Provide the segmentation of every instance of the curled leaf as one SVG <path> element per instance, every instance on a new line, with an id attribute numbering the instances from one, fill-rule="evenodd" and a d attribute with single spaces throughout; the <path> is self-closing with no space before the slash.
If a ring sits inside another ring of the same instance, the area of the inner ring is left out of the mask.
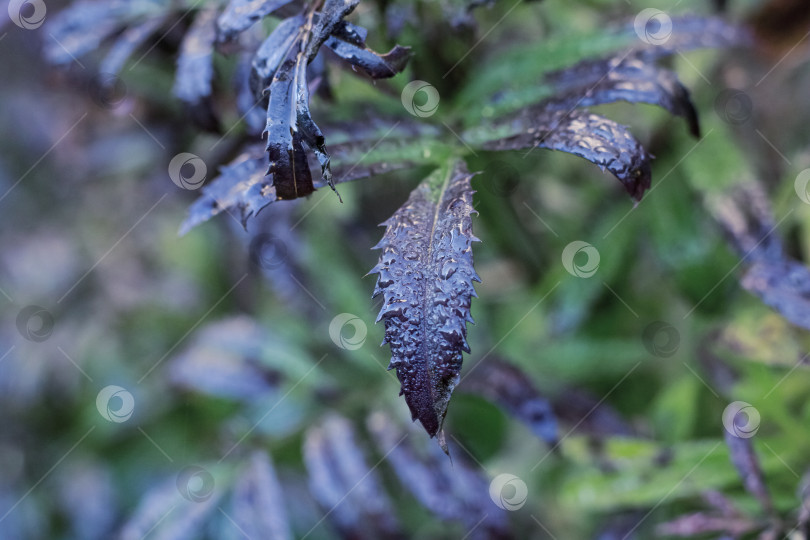
<path id="1" fill-rule="evenodd" d="M 181 226 L 179 233 L 184 234 L 197 225 L 224 211 L 234 208 L 239 212 L 243 227 L 250 217 L 277 199 L 276 190 L 272 183 L 272 177 L 266 177 L 267 160 L 262 146 L 254 145 L 248 147 L 228 165 L 222 168 L 219 176 L 202 189 L 203 194 L 191 205 L 188 216 Z"/>
<path id="2" fill-rule="evenodd" d="M 435 172 L 424 180 L 411 194 L 407 202 L 383 224 L 387 227 L 383 238 L 375 248 L 383 250 L 379 261 L 371 272 L 379 274 L 374 296 L 382 294 L 384 301 L 377 320 L 384 320 L 386 330 L 384 342 L 390 345 L 392 357 L 388 369 L 395 369 L 413 419 L 418 419 L 431 437 L 438 435 L 440 444 L 447 451 L 441 430 L 451 394 L 459 379 L 463 351 L 469 352 L 466 336 L 466 322 L 471 321 L 470 304 L 475 293 L 472 282 L 480 280 L 473 268 L 471 243 L 476 240 L 471 231 L 472 196 L 471 176 L 461 161 Z"/>
<path id="3" fill-rule="evenodd" d="M 572 110 L 568 111 L 535 107 L 517 114 L 506 127 L 506 131 L 511 134 L 498 139 L 487 141 L 480 145 L 485 149 L 498 151 L 525 149 L 534 147 L 558 150 L 580 156 L 609 171 L 620 180 L 629 194 L 636 200 L 640 200 L 645 190 L 651 186 L 651 157 L 644 148 L 625 127 L 602 116 L 585 111 Z"/>
<path id="4" fill-rule="evenodd" d="M 335 28 L 332 35 L 326 40 L 325 45 L 340 57 L 348 61 L 351 65 L 360 69 L 373 79 L 387 78 L 392 77 L 403 70 L 411 55 L 411 48 L 397 45 L 388 53 L 380 54 L 368 48 L 365 43 L 367 30 L 344 21 Z"/>
<path id="5" fill-rule="evenodd" d="M 290 3 L 293 0 L 230 0 L 227 6 L 217 20 L 217 26 L 219 37 L 219 41 L 227 41 L 232 39 L 266 16 L 275 11 Z"/>

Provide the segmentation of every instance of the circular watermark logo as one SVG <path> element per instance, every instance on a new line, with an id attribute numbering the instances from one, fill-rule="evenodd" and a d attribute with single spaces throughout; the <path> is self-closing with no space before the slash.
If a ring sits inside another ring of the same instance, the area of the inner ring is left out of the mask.
<path id="1" fill-rule="evenodd" d="M 432 84 L 419 80 L 415 80 L 407 84 L 404 88 L 401 95 L 401 101 L 404 107 L 410 114 L 421 118 L 430 117 L 437 111 L 440 99 L 439 91 Z"/>
<path id="2" fill-rule="evenodd" d="M 728 433 L 738 438 L 752 438 L 757 432 L 760 425 L 760 415 L 758 410 L 749 403 L 741 401 L 735 401 L 728 405 L 723 412 L 722 419 L 724 427 Z"/>
<path id="3" fill-rule="evenodd" d="M 794 182 L 794 188 L 796 193 L 800 200 L 806 204 L 810 204 L 810 193 L 808 193 L 808 184 L 810 184 L 810 167 L 800 172 L 797 176 Z"/>
<path id="4" fill-rule="evenodd" d="M 51 336 L 54 325 L 54 319 L 51 313 L 43 307 L 35 305 L 29 305 L 20 311 L 16 319 L 16 325 L 19 333 L 26 339 L 33 342 L 42 342 L 46 340 Z"/>
<path id="5" fill-rule="evenodd" d="M 249 250 L 249 256 L 251 261 L 257 266 L 264 269 L 272 269 L 277 268 L 283 265 L 287 258 L 287 246 L 281 239 L 268 233 L 260 233 L 253 237 L 250 243 Z"/>
<path id="6" fill-rule="evenodd" d="M 668 41 L 672 34 L 673 26 L 672 20 L 668 14 L 660 10 L 653 8 L 647 8 L 638 13 L 634 21 L 634 29 L 639 38 L 646 43 L 657 46 L 662 45 Z"/>
<path id="7" fill-rule="evenodd" d="M 194 154 L 190 153 L 179 153 L 171 161 L 168 168 L 168 172 L 171 179 L 178 187 L 188 190 L 196 190 L 202 186 L 206 178 L 207 168 L 203 160 Z"/>
<path id="8" fill-rule="evenodd" d="M 181 470 L 177 477 L 176 484 L 178 490 L 183 497 L 189 501 L 194 502 L 203 502 L 208 500 L 212 495 L 214 490 L 215 484 L 213 476 L 207 470 L 199 466 L 194 465 L 188 466 Z"/>
<path id="9" fill-rule="evenodd" d="M 753 110 L 753 104 L 751 99 L 745 92 L 735 89 L 725 89 L 718 94 L 714 102 L 714 108 L 717 115 L 725 122 L 731 125 L 742 125 L 751 118 Z"/>
<path id="10" fill-rule="evenodd" d="M 39 28 L 44 22 L 46 16 L 47 10 L 44 0 L 10 0 L 8 6 L 8 13 L 11 20 L 14 24 L 21 28 L 30 30 Z"/>
<path id="11" fill-rule="evenodd" d="M 505 473 L 497 476 L 491 481 L 489 488 L 489 495 L 494 504 L 503 510 L 516 511 L 524 506 L 528 497 L 528 489 L 526 484 L 518 477 L 511 474 Z"/>
<path id="12" fill-rule="evenodd" d="M 598 269 L 600 261 L 600 255 L 597 249 L 587 242 L 577 240 L 570 243 L 565 247 L 562 253 L 562 263 L 567 272 L 576 277 L 585 278 L 592 277 Z M 587 257 L 582 262 L 582 256 Z"/>
<path id="13" fill-rule="evenodd" d="M 122 423 L 126 421 L 134 414 L 135 402 L 133 395 L 123 387 L 113 385 L 109 385 L 102 389 L 97 396 L 96 403 L 97 410 L 105 420 L 116 423 Z"/>
<path id="14" fill-rule="evenodd" d="M 90 83 L 89 90 L 91 97 L 96 104 L 105 109 L 116 109 L 125 101 L 127 94 L 127 88 L 122 79 L 114 74 L 110 73 L 101 73 Z"/>
<path id="15" fill-rule="evenodd" d="M 663 321 L 655 321 L 646 326 L 642 334 L 642 340 L 647 351 L 653 355 L 662 358 L 668 358 L 672 356 L 677 352 L 680 342 L 680 332 L 673 326 Z"/>
<path id="16" fill-rule="evenodd" d="M 348 350 L 356 350 L 362 347 L 366 339 L 367 331 L 366 324 L 358 316 L 348 313 L 343 313 L 334 317 L 331 322 L 329 328 L 329 334 L 331 339 L 338 347 Z M 347 326 L 352 328 L 351 335 L 349 336 L 344 335 L 344 330 Z"/>
<path id="17" fill-rule="evenodd" d="M 483 186 L 485 190 L 497 196 L 507 197 L 514 193 L 518 186 L 520 179 L 520 174 L 516 168 L 502 161 L 494 160 L 488 165 L 481 174 Z"/>

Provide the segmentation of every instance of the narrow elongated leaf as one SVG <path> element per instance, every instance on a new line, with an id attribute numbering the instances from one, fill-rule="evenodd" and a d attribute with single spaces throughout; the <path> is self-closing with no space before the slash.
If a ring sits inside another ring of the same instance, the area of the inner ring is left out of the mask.
<path id="1" fill-rule="evenodd" d="M 346 16 L 352 12 L 358 5 L 360 0 L 326 0 L 326 1 L 316 21 L 312 30 L 312 38 L 307 45 L 306 50 L 307 62 L 312 61 L 323 43 L 333 32 Z"/>
<path id="2" fill-rule="evenodd" d="M 190 29 L 183 40 L 177 62 L 177 67 L 173 92 L 181 100 L 186 103 L 193 119 L 196 123 L 206 129 L 213 131 L 218 131 L 218 121 L 214 112 L 210 99 L 214 74 L 213 61 L 214 44 L 216 37 L 216 9 L 206 9 L 198 13 Z"/>
<path id="3" fill-rule="evenodd" d="M 303 62 L 301 54 L 297 61 L 287 60 L 277 71 L 270 86 L 270 96 L 267 120 L 264 133 L 267 137 L 267 150 L 270 162 L 267 174 L 272 174 L 277 199 L 292 199 L 310 194 L 314 191 L 312 177 L 297 121 L 295 87 L 296 62 Z"/>
<path id="4" fill-rule="evenodd" d="M 51 38 L 46 40 L 43 51 L 46 59 L 54 65 L 67 65 L 87 53 L 98 48 L 104 40 L 113 35 L 121 26 L 144 17 L 159 15 L 163 8 L 157 3 L 144 0 L 133 1 L 115 0 L 106 1 L 98 0 L 87 0 L 74 3 L 45 23 L 47 34 Z"/>
<path id="5" fill-rule="evenodd" d="M 346 60 L 353 66 L 360 69 L 369 76 L 375 79 L 392 77 L 403 70 L 411 55 L 411 48 L 397 45 L 390 51 L 384 54 L 379 54 L 368 48 L 365 43 L 367 31 L 363 28 L 352 25 L 344 21 L 335 28 L 332 35 L 326 40 L 325 45 L 340 57 Z"/>
<path id="6" fill-rule="evenodd" d="M 257 451 L 251 455 L 247 465 L 236 481 L 231 502 L 232 509 L 230 514 L 242 535 L 247 538 L 274 540 L 284 540 L 292 538 L 284 501 L 284 491 L 278 480 L 272 463 L 265 452 Z"/>
<path id="7" fill-rule="evenodd" d="M 304 22 L 304 17 L 300 15 L 283 20 L 264 41 L 256 52 L 252 62 L 250 85 L 253 90 L 256 99 L 259 99 L 268 88 L 280 66 L 290 53 Z"/>
<path id="8" fill-rule="evenodd" d="M 99 74 L 118 74 L 126 62 L 130 57 L 165 21 L 165 17 L 161 16 L 147 19 L 143 22 L 128 28 L 115 41 L 100 64 L 99 69 Z"/>
<path id="9" fill-rule="evenodd" d="M 254 145 L 249 147 L 228 165 L 222 168 L 219 176 L 202 189 L 203 195 L 191 205 L 188 216 L 181 226 L 179 233 L 183 235 L 197 225 L 224 211 L 234 208 L 239 212 L 243 227 L 249 218 L 267 205 L 276 200 L 276 189 L 273 185 L 271 177 L 266 177 L 267 159 L 262 145 Z"/>
<path id="10" fill-rule="evenodd" d="M 512 538 L 506 517 L 507 511 L 494 506 L 491 492 L 492 486 L 475 464 L 468 460 L 466 454 L 460 453 L 452 462 L 444 457 L 437 447 L 429 444 L 423 437 L 414 436 L 413 427 L 409 430 L 403 429 L 396 420 L 381 412 L 376 412 L 368 418 L 367 425 L 380 453 L 386 457 L 385 461 L 393 470 L 402 486 L 408 490 L 422 506 L 442 520 L 462 523 L 470 539 L 489 539 Z M 500 496 L 521 498 L 522 493 L 496 493 Z"/>
<path id="11" fill-rule="evenodd" d="M 483 361 L 460 385 L 460 390 L 476 393 L 497 404 L 529 427 L 536 436 L 553 448 L 558 442 L 558 424 L 550 401 L 541 395 L 524 372 L 515 366 L 497 359 Z"/>
<path id="12" fill-rule="evenodd" d="M 274 11 L 290 3 L 293 0 L 230 0 L 224 11 L 219 17 L 217 21 L 218 32 L 220 41 L 226 41 L 231 39 Z"/>
<path id="13" fill-rule="evenodd" d="M 730 457 L 742 480 L 745 488 L 750 494 L 756 498 L 766 513 L 772 514 L 774 509 L 770 494 L 767 488 L 761 467 L 750 437 L 737 437 L 727 427 L 724 431 L 725 440 L 730 452 Z M 734 417 L 733 421 L 738 420 Z"/>
<path id="14" fill-rule="evenodd" d="M 474 294 L 473 281 L 481 281 L 473 268 L 471 243 L 476 240 L 471 231 L 472 195 L 471 178 L 462 161 L 438 170 L 423 181 L 411 194 L 407 202 L 384 224 L 387 228 L 383 238 L 375 248 L 383 250 L 379 262 L 371 272 L 379 274 L 374 296 L 383 294 L 384 302 L 377 320 L 384 320 L 386 328 L 384 342 L 390 345 L 392 357 L 388 369 L 395 369 L 413 419 L 418 419 L 431 437 L 439 435 L 439 441 L 446 452 L 446 446 L 441 429 L 451 394 L 458 381 L 462 362 L 462 351 L 470 352 L 466 339 L 466 322 L 471 321 L 470 304 Z"/>
<path id="15" fill-rule="evenodd" d="M 304 459 L 309 475 L 309 483 L 311 492 L 325 510 L 344 538 L 368 539 L 379 538 L 404 538 L 400 526 L 394 516 L 393 507 L 375 472 L 366 462 L 363 453 L 357 442 L 354 430 L 347 419 L 330 415 L 321 426 L 310 429 L 307 433 L 304 444 Z"/>
<path id="16" fill-rule="evenodd" d="M 644 148 L 625 127 L 604 117 L 585 111 L 567 111 L 535 107 L 514 116 L 510 123 L 502 127 L 504 136 L 481 143 L 481 147 L 488 150 L 516 150 L 536 147 L 562 151 L 582 157 L 610 172 L 620 180 L 629 194 L 636 200 L 640 200 L 645 190 L 651 186 L 651 157 Z M 480 138 L 482 133 L 486 136 L 486 130 L 482 129 L 470 137 Z"/>

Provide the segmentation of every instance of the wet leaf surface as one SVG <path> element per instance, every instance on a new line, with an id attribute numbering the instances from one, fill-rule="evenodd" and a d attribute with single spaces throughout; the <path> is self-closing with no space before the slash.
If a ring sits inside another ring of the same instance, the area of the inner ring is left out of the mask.
<path id="1" fill-rule="evenodd" d="M 229 41 L 268 15 L 292 2 L 294 0 L 230 0 L 226 7 L 217 20 L 217 26 L 220 41 Z"/>
<path id="2" fill-rule="evenodd" d="M 441 429 L 452 392 L 459 380 L 463 351 L 469 352 L 466 336 L 466 322 L 471 322 L 470 305 L 474 292 L 473 281 L 480 281 L 473 268 L 471 244 L 476 240 L 471 231 L 472 196 L 471 177 L 461 161 L 438 170 L 422 182 L 411 194 L 407 202 L 385 223 L 386 231 L 383 238 L 375 248 L 383 250 L 379 262 L 370 272 L 379 274 L 374 296 L 382 294 L 384 301 L 377 320 L 383 320 L 386 328 L 384 342 L 389 344 L 392 356 L 388 369 L 395 369 L 413 419 L 418 419 L 431 437 L 438 435 L 440 444 L 447 451 Z"/>

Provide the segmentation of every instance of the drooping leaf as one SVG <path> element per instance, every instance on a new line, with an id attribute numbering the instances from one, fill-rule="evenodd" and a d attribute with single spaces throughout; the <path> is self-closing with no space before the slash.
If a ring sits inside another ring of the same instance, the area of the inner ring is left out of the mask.
<path id="1" fill-rule="evenodd" d="M 538 105 L 513 116 L 511 120 L 492 132 L 487 128 L 480 128 L 469 134 L 469 140 L 485 149 L 498 151 L 526 149 L 535 147 L 562 151 L 582 157 L 607 170 L 620 180 L 629 194 L 636 200 L 640 200 L 645 190 L 651 186 L 651 157 L 644 148 L 625 127 L 609 119 L 586 111 L 570 110 L 557 110 Z"/>
<path id="2" fill-rule="evenodd" d="M 175 95 L 189 107 L 193 118 L 197 123 L 206 129 L 217 131 L 218 122 L 214 114 L 210 99 L 214 74 L 213 63 L 214 44 L 216 39 L 216 25 L 217 9 L 205 9 L 198 13 L 191 27 L 182 42 L 177 62 L 177 67 L 173 91 Z"/>
<path id="3" fill-rule="evenodd" d="M 292 538 L 285 503 L 285 493 L 277 478 L 273 465 L 266 452 L 255 450 L 247 461 L 247 465 L 236 480 L 231 501 L 231 510 L 230 515 L 241 533 L 247 538 L 259 538 L 271 540 L 284 540 Z"/>
<path id="4" fill-rule="evenodd" d="M 770 494 L 767 488 L 761 467 L 750 437 L 739 437 L 726 428 L 724 432 L 725 441 L 729 449 L 731 460 L 738 472 L 745 488 L 751 495 L 755 497 L 766 513 L 772 514 L 774 509 Z M 731 421 L 737 421 L 734 417 Z"/>
<path id="5" fill-rule="evenodd" d="M 83 0 L 72 4 L 46 22 L 47 35 L 51 38 L 45 41 L 44 52 L 46 60 L 55 65 L 67 65 L 89 52 L 96 49 L 108 38 L 126 24 L 148 17 L 159 16 L 164 8 L 160 3 L 147 0 L 132 1 L 116 0 L 107 1 L 99 0 Z"/>
<path id="6" fill-rule="evenodd" d="M 219 37 L 219 41 L 228 41 L 247 29 L 255 23 L 273 12 L 292 2 L 292 0 L 230 0 L 227 6 L 217 20 L 217 26 Z"/>
<path id="7" fill-rule="evenodd" d="M 367 419 L 367 425 L 380 453 L 386 457 L 385 462 L 390 465 L 402 485 L 429 511 L 444 521 L 462 523 L 467 533 L 467 538 L 480 539 L 511 538 L 505 511 L 498 508 L 490 497 L 489 481 L 482 476 L 477 468 L 461 452 L 452 462 L 444 457 L 439 449 L 414 433 L 414 428 L 402 429 L 396 420 L 381 412 L 375 412 Z M 507 497 L 521 494 L 511 493 Z"/>
<path id="8" fill-rule="evenodd" d="M 309 476 L 310 491 L 324 509 L 343 537 L 360 539 L 387 538 L 404 538 L 401 528 L 394 515 L 393 506 L 374 471 L 366 462 L 363 452 L 358 444 L 353 427 L 345 418 L 333 415 L 326 418 L 320 426 L 311 428 L 306 435 L 303 454 Z"/>
<path id="9" fill-rule="evenodd" d="M 390 345 L 392 357 L 388 369 L 395 369 L 413 419 L 418 419 L 431 437 L 438 435 L 440 444 L 446 451 L 442 426 L 451 394 L 459 379 L 463 351 L 469 352 L 466 336 L 466 322 L 471 321 L 470 304 L 474 294 L 473 281 L 481 281 L 473 269 L 471 243 L 476 240 L 471 231 L 472 196 L 471 176 L 462 162 L 457 162 L 436 171 L 424 180 L 411 194 L 407 202 L 385 223 L 386 231 L 383 238 L 375 248 L 383 250 L 379 262 L 371 272 L 379 274 L 374 296 L 382 294 L 384 301 L 377 320 L 384 320 L 386 330 L 384 342 Z"/>
<path id="10" fill-rule="evenodd" d="M 476 393 L 497 404 L 526 425 L 539 438 L 551 447 L 555 446 L 559 439 L 557 420 L 550 401 L 541 395 L 526 374 L 515 366 L 498 359 L 486 359 L 458 386 L 460 390 Z"/>
<path id="11" fill-rule="evenodd" d="M 335 29 L 331 36 L 326 40 L 325 45 L 340 57 L 348 61 L 351 65 L 360 69 L 373 79 L 390 78 L 402 71 L 407 63 L 411 55 L 411 48 L 397 45 L 390 51 L 384 54 L 379 54 L 368 48 L 365 43 L 367 33 L 366 29 L 342 21 Z"/>
<path id="12" fill-rule="evenodd" d="M 222 168 L 220 175 L 202 189 L 203 195 L 190 206 L 188 216 L 181 226 L 179 234 L 183 235 L 197 225 L 222 212 L 227 212 L 232 208 L 237 209 L 243 226 L 249 218 L 267 205 L 276 200 L 276 189 L 272 182 L 272 177 L 266 176 L 267 160 L 262 146 L 255 145 L 249 147 L 228 165 Z"/>
<path id="13" fill-rule="evenodd" d="M 278 69 L 290 53 L 304 23 L 304 17 L 300 15 L 283 20 L 262 43 L 254 55 L 251 65 L 250 85 L 253 90 L 255 99 L 261 98 L 264 92 L 270 85 Z"/>
<path id="14" fill-rule="evenodd" d="M 707 203 L 713 215 L 725 230 L 747 268 L 741 279 L 742 286 L 785 317 L 790 322 L 803 328 L 810 329 L 810 269 L 788 255 L 777 230 L 767 197 L 759 183 L 749 183 L 737 186 L 725 192 L 707 195 Z"/>
<path id="15" fill-rule="evenodd" d="M 120 72 L 126 62 L 137 49 L 162 25 L 165 20 L 164 16 L 150 18 L 138 24 L 128 27 L 115 41 L 103 59 L 99 66 L 99 73 L 103 75 L 115 75 Z"/>

